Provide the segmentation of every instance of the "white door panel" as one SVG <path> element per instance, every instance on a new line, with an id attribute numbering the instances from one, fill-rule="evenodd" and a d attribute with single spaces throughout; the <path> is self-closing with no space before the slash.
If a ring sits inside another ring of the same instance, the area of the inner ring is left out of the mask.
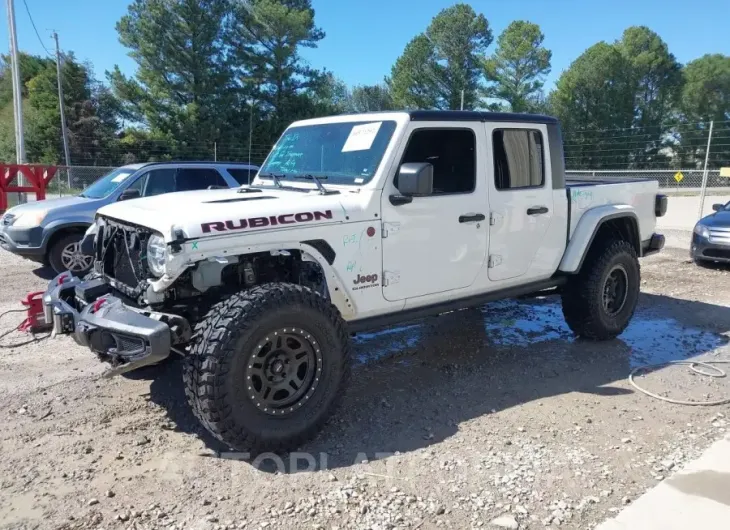
<path id="1" fill-rule="evenodd" d="M 554 215 L 554 197 L 550 175 L 550 155 L 547 148 L 547 130 L 543 124 L 513 124 L 487 124 L 487 133 L 490 150 L 490 158 L 488 183 L 490 199 L 491 222 L 489 240 L 489 266 L 488 276 L 491 281 L 499 281 L 524 276 L 526 282 L 543 275 L 542 266 L 532 269 L 532 265 L 542 248 Z"/>
<path id="2" fill-rule="evenodd" d="M 457 128 L 460 132 L 468 131 L 472 134 L 474 163 L 463 165 L 463 159 L 455 159 L 453 151 L 445 152 L 440 144 L 435 143 L 423 149 L 409 149 L 410 140 L 403 146 L 398 158 L 401 162 L 429 162 L 434 164 L 434 186 L 436 194 L 425 197 L 416 197 L 408 204 L 392 205 L 389 196 L 398 193 L 391 174 L 382 195 L 382 217 L 385 233 L 382 246 L 384 275 L 383 296 L 390 301 L 401 300 L 468 287 L 472 284 L 486 262 L 488 230 L 488 212 L 485 165 L 486 151 L 483 123 L 464 123 L 457 127 L 445 127 L 443 123 L 418 122 L 411 124 L 406 136 L 414 139 L 413 133 L 419 131 L 441 131 Z M 473 192 L 455 192 L 451 181 L 444 182 L 444 175 L 454 175 L 460 178 L 464 167 L 474 174 L 475 182 Z M 414 159 L 413 152 L 419 153 Z"/>

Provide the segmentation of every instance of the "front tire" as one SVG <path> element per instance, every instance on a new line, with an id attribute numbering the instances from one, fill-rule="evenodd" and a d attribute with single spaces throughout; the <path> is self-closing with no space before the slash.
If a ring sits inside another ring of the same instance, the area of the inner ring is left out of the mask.
<path id="1" fill-rule="evenodd" d="M 631 244 L 625 241 L 613 241 L 606 247 L 595 252 L 591 252 L 579 273 L 570 279 L 562 294 L 562 307 L 566 322 L 572 331 L 580 337 L 592 340 L 607 340 L 615 338 L 625 330 L 634 314 L 638 300 L 640 288 L 640 267 L 635 249 Z"/>
<path id="2" fill-rule="evenodd" d="M 236 450 L 253 452 L 293 450 L 316 434 L 331 414 L 341 398 L 350 371 L 350 343 L 345 324 L 336 308 L 322 296 L 306 288 L 295 284 L 274 283 L 260 286 L 238 293 L 216 304 L 196 328 L 184 369 L 186 395 L 195 415 L 214 437 Z"/>

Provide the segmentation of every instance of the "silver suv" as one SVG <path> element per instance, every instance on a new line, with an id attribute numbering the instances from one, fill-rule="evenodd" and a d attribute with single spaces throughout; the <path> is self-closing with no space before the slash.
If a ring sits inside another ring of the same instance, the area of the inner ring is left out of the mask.
<path id="1" fill-rule="evenodd" d="M 93 266 L 93 256 L 83 253 L 80 244 L 86 229 L 93 223 L 96 211 L 103 206 L 118 201 L 167 193 L 214 188 L 236 187 L 250 182 L 258 170 L 258 166 L 236 163 L 186 162 L 133 164 L 120 167 L 101 177 L 85 189 L 79 195 L 22 204 L 8 210 L 0 220 L 0 247 L 26 258 L 51 266 L 57 274 L 67 270 L 77 275 L 84 275 Z"/>

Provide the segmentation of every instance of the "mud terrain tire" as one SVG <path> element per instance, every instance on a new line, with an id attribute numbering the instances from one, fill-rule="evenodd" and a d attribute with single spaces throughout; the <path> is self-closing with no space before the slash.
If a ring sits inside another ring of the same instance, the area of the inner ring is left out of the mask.
<path id="1" fill-rule="evenodd" d="M 640 267 L 635 249 L 629 242 L 619 240 L 611 242 L 608 246 L 591 251 L 579 273 L 570 279 L 562 293 L 562 307 L 565 320 L 572 331 L 580 337 L 592 340 L 607 340 L 615 338 L 625 330 L 634 314 L 638 300 L 641 280 Z"/>
<path id="2" fill-rule="evenodd" d="M 265 451 L 277 452 L 296 449 L 319 431 L 340 401 L 350 373 L 350 342 L 345 323 L 337 310 L 327 299 L 305 287 L 284 283 L 273 283 L 259 286 L 235 294 L 213 306 L 205 318 L 196 326 L 183 372 L 186 395 L 195 415 L 213 436 L 230 447 L 242 452 L 259 453 Z M 275 396 L 291 393 L 289 401 Z"/>

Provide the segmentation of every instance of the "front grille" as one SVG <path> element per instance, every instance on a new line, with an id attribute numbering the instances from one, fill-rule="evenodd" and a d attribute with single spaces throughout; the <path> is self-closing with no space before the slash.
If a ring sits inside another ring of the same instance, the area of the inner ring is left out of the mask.
<path id="1" fill-rule="evenodd" d="M 717 244 L 723 244 L 730 245 L 730 229 L 726 228 L 710 228 L 709 233 L 709 242 Z"/>
<path id="2" fill-rule="evenodd" d="M 128 288 L 127 294 L 131 296 L 140 295 L 146 281 L 150 276 L 146 256 L 147 241 L 152 233 L 149 229 L 131 225 L 112 220 L 107 220 L 107 224 L 99 231 L 96 248 L 96 270 L 101 273 Z"/>

